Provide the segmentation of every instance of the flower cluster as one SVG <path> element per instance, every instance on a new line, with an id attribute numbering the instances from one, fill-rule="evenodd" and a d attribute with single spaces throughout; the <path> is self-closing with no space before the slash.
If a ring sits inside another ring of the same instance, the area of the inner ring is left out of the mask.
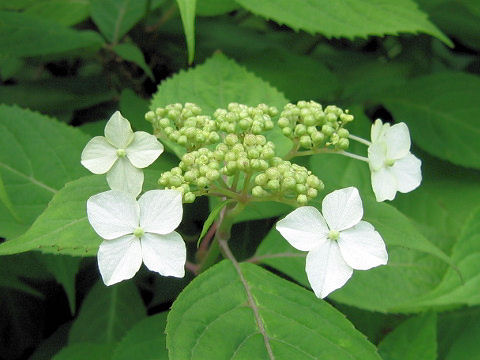
<path id="1" fill-rule="evenodd" d="M 308 201 L 317 197 L 318 191 L 323 190 L 324 186 L 323 182 L 304 167 L 275 157 L 272 162 L 272 166 L 256 176 L 254 181 L 256 185 L 252 190 L 252 194 L 257 197 L 286 198 L 286 199 L 293 198 L 300 205 L 306 205 Z"/>
<path id="2" fill-rule="evenodd" d="M 321 104 L 312 101 L 308 102 L 304 101 L 299 101 L 296 105 L 292 104 L 287 104 L 280 115 L 278 122 L 283 134 L 288 137 L 297 141 L 302 148 L 310 149 L 333 145 L 335 149 L 346 150 L 349 146 L 349 142 L 348 138 L 349 134 L 348 130 L 343 127 L 354 119 L 352 115 L 336 106 L 330 105 L 323 109 Z"/>
<path id="3" fill-rule="evenodd" d="M 154 190 L 146 192 L 137 201 L 136 197 L 141 193 L 144 179 L 142 169 L 153 163 L 163 151 L 163 146 L 154 136 L 144 132 L 133 132 L 129 122 L 117 111 L 112 116 L 105 126 L 105 137 L 98 136 L 89 141 L 82 153 L 81 162 L 86 168 L 96 174 L 107 174 L 107 181 L 112 190 L 92 196 L 87 200 L 87 213 L 89 222 L 100 237 L 104 239 L 99 248 L 98 255 L 98 266 L 105 285 L 111 285 L 124 280 L 132 278 L 139 269 L 143 261 L 148 268 L 165 276 L 183 277 L 186 258 L 186 248 L 181 236 L 174 231 L 182 219 L 182 197 L 180 192 L 171 190 Z"/>
<path id="4" fill-rule="evenodd" d="M 158 136 L 164 135 L 170 140 L 190 150 L 197 149 L 202 146 L 216 143 L 221 139 L 217 131 L 217 123 L 210 116 L 201 115 L 202 111 L 200 107 L 192 103 L 186 103 L 184 106 L 180 103 L 168 105 L 164 108 L 160 107 L 153 111 L 148 112 L 144 117 L 151 122 L 154 129 L 154 134 Z"/>
<path id="5" fill-rule="evenodd" d="M 231 103 L 227 105 L 227 109 L 217 109 L 214 113 L 214 117 L 217 124 L 218 128 L 226 133 L 233 134 L 251 133 L 252 134 L 260 134 L 265 131 L 273 129 L 274 125 L 272 118 L 278 114 L 278 110 L 274 107 L 270 107 L 265 104 L 260 104 L 255 107 L 250 107 L 243 104 Z"/>

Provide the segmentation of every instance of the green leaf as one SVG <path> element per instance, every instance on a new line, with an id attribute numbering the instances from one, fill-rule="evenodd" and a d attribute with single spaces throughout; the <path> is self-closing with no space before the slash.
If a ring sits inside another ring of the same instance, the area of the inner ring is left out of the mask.
<path id="1" fill-rule="evenodd" d="M 236 0 L 239 4 L 255 14 L 271 19 L 281 24 L 285 24 L 296 30 L 304 30 L 312 34 L 320 33 L 329 38 L 334 37 L 344 37 L 352 39 L 358 37 L 366 37 L 372 35 L 396 35 L 400 33 L 425 33 L 437 37 L 448 45 L 453 46 L 452 42 L 428 20 L 427 15 L 420 10 L 413 0 L 399 0 L 393 2 L 389 0 L 377 0 L 373 2 L 366 0 L 350 0 L 339 3 L 326 0 L 300 0 L 293 2 L 289 0 L 266 0 L 262 1 L 250 0 Z"/>
<path id="2" fill-rule="evenodd" d="M 26 110 L 15 107 L 0 105 L 0 172 L 6 191 L 17 216 L 21 222 L 7 216 L 0 208 L 0 222 L 5 222 L 1 229 L 0 235 L 11 237 L 25 230 L 44 209 L 52 197 L 67 182 L 77 178 L 87 173 L 80 164 L 80 154 L 88 139 L 82 132 L 45 116 Z"/>
<path id="3" fill-rule="evenodd" d="M 266 82 L 249 72 L 244 68 L 222 54 L 216 53 L 203 64 L 187 71 L 181 71 L 172 77 L 162 82 L 152 100 L 150 108 L 151 110 L 174 103 L 193 102 L 200 106 L 205 114 L 212 114 L 218 108 L 225 108 L 231 102 L 237 102 L 251 106 L 255 106 L 262 102 L 271 106 L 275 106 L 281 109 L 288 101 L 280 92 Z"/>
<path id="4" fill-rule="evenodd" d="M 445 72 L 424 76 L 410 81 L 400 88 L 391 89 L 383 99 L 385 106 L 392 112 L 396 122 L 405 122 L 409 126 L 413 139 L 418 146 L 433 155 L 462 166 L 480 168 L 480 143 L 478 139 L 480 135 L 480 129 L 477 125 L 477 119 L 480 115 L 480 106 L 478 102 L 478 94 L 480 90 L 480 80 L 477 76 L 464 73 Z"/>
<path id="5" fill-rule="evenodd" d="M 115 53 L 125 60 L 132 62 L 139 66 L 152 80 L 154 80 L 154 76 L 151 70 L 147 64 L 146 64 L 144 56 L 140 49 L 136 45 L 132 43 L 123 43 L 115 46 L 113 49 Z"/>
<path id="6" fill-rule="evenodd" d="M 234 201 L 235 200 L 229 199 L 228 199 L 217 204 L 211 211 L 209 215 L 203 225 L 201 233 L 197 242 L 197 247 L 200 245 L 201 241 L 208 231 L 210 227 L 213 223 L 223 208 Z"/>
<path id="7" fill-rule="evenodd" d="M 147 2 L 146 0 L 91 0 L 91 17 L 101 32 L 110 43 L 117 44 L 128 31 L 145 15 Z"/>
<path id="8" fill-rule="evenodd" d="M 140 321 L 130 329 L 116 347 L 111 360 L 128 360 L 135 359 L 150 360 L 168 360 L 168 353 L 166 347 L 166 341 L 165 330 L 167 318 L 167 312 L 163 312 L 146 318 Z"/>
<path id="9" fill-rule="evenodd" d="M 7 288 L 14 289 L 39 298 L 44 298 L 44 295 L 28 284 L 35 280 L 47 280 L 48 278 L 45 269 L 40 260 L 35 254 L 23 254 L 19 255 L 15 255 L 3 257 L 0 263 L 0 287 L 3 291 Z"/>
<path id="10" fill-rule="evenodd" d="M 46 1 L 39 1 L 26 9 L 23 13 L 32 15 L 37 17 L 54 21 L 60 24 L 60 25 L 69 26 L 77 24 L 87 19 L 89 15 L 89 0 L 48 0 Z"/>
<path id="11" fill-rule="evenodd" d="M 120 96 L 119 105 L 120 110 L 123 115 L 129 120 L 132 125 L 132 128 L 136 131 L 141 131 L 152 132 L 152 128 L 151 123 L 145 120 L 145 114 L 149 109 L 149 101 L 138 96 L 133 90 L 127 88 L 122 91 Z"/>
<path id="12" fill-rule="evenodd" d="M 196 9 L 196 14 L 200 16 L 215 16 L 224 14 L 235 10 L 239 8 L 239 5 L 233 0 L 197 0 Z"/>
<path id="13" fill-rule="evenodd" d="M 54 356 L 52 360 L 83 360 L 87 359 L 92 360 L 110 360 L 114 346 L 113 344 L 99 344 L 84 342 L 86 343 L 81 343 L 69 345 L 63 349 Z"/>
<path id="14" fill-rule="evenodd" d="M 230 261 L 223 261 L 199 276 L 188 285 L 174 303 L 168 317 L 167 328 L 167 343 L 170 359 L 223 359 L 227 358 L 250 359 L 296 359 L 319 358 L 352 359 L 379 359 L 376 349 L 337 311 L 327 303 L 314 297 L 312 293 L 292 283 L 280 278 L 257 266 L 245 263 L 234 266 Z"/>
<path id="15" fill-rule="evenodd" d="M 480 355 L 478 339 L 480 338 L 480 306 L 461 309 L 457 311 L 440 314 L 438 321 L 438 351 L 439 359 L 456 360 L 470 359 L 475 360 L 480 359 Z"/>
<path id="16" fill-rule="evenodd" d="M 41 252 L 77 256 L 94 256 L 102 240 L 93 230 L 88 221 L 86 211 L 86 203 L 89 197 L 100 192 L 109 190 L 104 175 L 90 175 L 66 184 L 64 188 L 57 193 L 49 204 L 48 208 L 40 215 L 27 232 L 19 237 L 0 244 L 0 255 L 13 254 L 33 250 L 40 250 Z M 162 170 L 172 167 L 171 158 L 163 157 L 153 165 L 156 170 L 145 170 L 144 191 L 157 188 L 157 181 Z"/>
<path id="17" fill-rule="evenodd" d="M 81 258 L 66 256 L 56 256 L 48 254 L 44 254 L 40 259 L 46 268 L 54 277 L 58 283 L 62 285 L 67 296 L 70 308 L 71 314 L 74 315 L 76 311 L 76 296 L 75 279 L 80 267 Z"/>
<path id="18" fill-rule="evenodd" d="M 195 16 L 196 0 L 176 0 L 177 4 L 179 8 L 184 30 L 187 44 L 188 56 L 188 63 L 191 64 L 193 63 L 195 52 Z"/>
<path id="19" fill-rule="evenodd" d="M 424 296 L 421 302 L 422 305 L 429 306 L 462 305 L 476 305 L 480 304 L 480 295 L 478 291 L 480 280 L 480 208 L 478 208 L 470 216 L 457 242 L 452 250 L 452 259 L 456 264 L 461 273 L 463 278 L 459 278 L 457 274 L 452 269 L 448 269 L 439 285 L 432 291 Z"/>
<path id="20" fill-rule="evenodd" d="M 378 348 L 380 354 L 384 360 L 415 360 L 419 359 L 426 360 L 433 360 L 437 359 L 437 318 L 435 313 L 429 312 L 406 320 L 385 337 L 379 345 Z"/>
<path id="21" fill-rule="evenodd" d="M 45 211 L 39 216 L 27 232 L 19 237 L 0 244 L 0 255 L 13 254 L 33 250 L 39 250 L 46 253 L 60 254 L 78 256 L 93 256 L 102 240 L 93 230 L 87 219 L 86 208 L 86 201 L 92 195 L 108 190 L 105 177 L 98 175 L 90 175 L 66 184 L 64 188 L 56 194 Z"/>
<path id="22" fill-rule="evenodd" d="M 84 301 L 81 307 L 78 315 L 72 326 L 69 336 L 69 344 L 88 342 L 101 344 L 114 343 L 120 340 L 132 326 L 145 317 L 146 313 L 143 302 L 136 288 L 132 282 L 126 282 L 107 287 L 102 282 L 98 282 L 90 291 Z"/>
<path id="23" fill-rule="evenodd" d="M 81 31 L 68 28 L 60 25 L 56 22 L 51 20 L 42 19 L 32 15 L 14 12 L 0 11 L 0 46 L 4 54 L 16 57 L 41 56 L 41 55 L 58 54 L 74 51 L 83 52 L 87 50 L 94 52 L 100 48 L 103 42 L 100 36 L 96 33 L 92 31 Z"/>

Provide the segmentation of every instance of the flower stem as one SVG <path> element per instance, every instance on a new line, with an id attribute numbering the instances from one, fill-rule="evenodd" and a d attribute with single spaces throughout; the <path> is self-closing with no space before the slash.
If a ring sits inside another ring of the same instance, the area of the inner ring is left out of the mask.
<path id="1" fill-rule="evenodd" d="M 365 157 L 351 153 L 344 151 L 338 151 L 337 153 L 354 159 L 363 161 L 368 163 L 369 161 L 369 159 Z"/>
<path id="2" fill-rule="evenodd" d="M 348 137 L 353 140 L 363 144 L 367 146 L 370 146 L 371 144 L 371 142 L 360 137 L 356 136 L 352 134 L 351 133 Z"/>
<path id="3" fill-rule="evenodd" d="M 245 207 L 247 203 L 237 202 L 234 207 L 225 207 L 220 216 L 214 238 L 205 256 L 198 269 L 198 273 L 203 272 L 211 266 L 215 264 L 220 254 L 219 239 L 226 241 L 230 240 L 231 231 L 235 218 Z"/>

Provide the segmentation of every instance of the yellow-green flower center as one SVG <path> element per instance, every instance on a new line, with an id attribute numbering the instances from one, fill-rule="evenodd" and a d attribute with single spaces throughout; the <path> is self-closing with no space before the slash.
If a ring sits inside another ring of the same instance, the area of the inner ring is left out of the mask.
<path id="1" fill-rule="evenodd" d="M 338 240 L 339 236 L 340 233 L 338 231 L 334 230 L 330 230 L 327 236 L 329 239 L 334 241 Z"/>
<path id="2" fill-rule="evenodd" d="M 117 149 L 116 153 L 118 157 L 125 157 L 126 155 L 126 150 L 124 149 Z"/>
<path id="3" fill-rule="evenodd" d="M 139 227 L 134 230 L 133 235 L 139 238 L 143 236 L 144 234 L 144 230 L 141 228 Z"/>

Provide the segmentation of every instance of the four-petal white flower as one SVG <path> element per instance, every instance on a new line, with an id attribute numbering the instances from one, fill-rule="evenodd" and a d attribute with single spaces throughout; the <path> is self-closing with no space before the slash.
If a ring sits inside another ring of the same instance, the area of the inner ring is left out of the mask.
<path id="1" fill-rule="evenodd" d="M 372 185 L 377 201 L 394 200 L 397 191 L 404 193 L 412 191 L 420 185 L 422 179 L 421 170 L 421 161 L 410 152 L 411 142 L 408 128 L 405 123 L 399 123 L 392 126 L 388 123 L 384 124 L 378 118 L 371 129 L 371 137 L 372 143 L 368 149 L 368 154 Z"/>
<path id="2" fill-rule="evenodd" d="M 185 272 L 184 267 L 186 260 L 186 248 L 182 237 L 175 231 L 182 219 L 182 194 L 175 190 L 154 190 L 144 193 L 137 202 L 132 195 L 124 192 L 111 190 L 90 197 L 87 203 L 88 220 L 94 229 L 104 240 L 99 247 L 98 256 L 98 265 L 105 285 L 111 285 L 124 280 L 132 278 L 139 269 L 143 261 L 147 268 L 164 276 L 184 277 Z"/>
<path id="3" fill-rule="evenodd" d="M 276 224 L 276 228 L 291 245 L 300 251 L 308 251 L 306 259 L 306 271 L 309 282 L 317 297 L 323 298 L 333 291 L 343 286 L 352 275 L 353 269 L 364 270 L 388 263 L 388 256 L 383 239 L 370 223 L 361 220 L 363 216 L 363 206 L 357 189 L 353 187 L 333 191 L 325 197 L 322 203 L 323 216 L 316 208 L 309 206 L 300 207 L 292 212 Z"/>
<path id="4" fill-rule="evenodd" d="M 141 192 L 144 179 L 144 175 L 141 169 L 146 167 L 153 163 L 164 150 L 163 145 L 152 135 L 142 131 L 133 132 L 129 122 L 117 110 L 111 117 L 107 123 L 104 132 L 106 137 L 100 136 L 96 136 L 89 141 L 83 151 L 81 157 L 81 162 L 87 169 L 96 174 L 102 174 L 107 173 L 107 181 L 111 189 L 128 192 L 136 196 Z"/>

